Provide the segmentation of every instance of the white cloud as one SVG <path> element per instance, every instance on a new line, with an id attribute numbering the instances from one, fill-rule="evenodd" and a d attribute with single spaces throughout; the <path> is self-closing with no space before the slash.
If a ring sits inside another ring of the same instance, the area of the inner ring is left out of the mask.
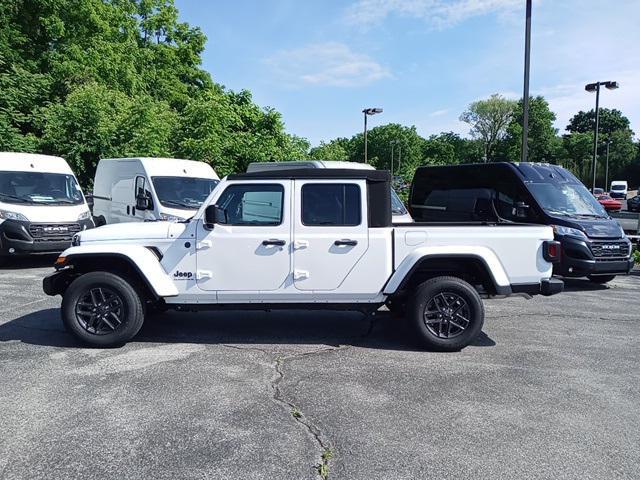
<path id="1" fill-rule="evenodd" d="M 429 114 L 430 117 L 440 117 L 446 115 L 449 111 L 449 109 L 441 109 L 443 110 L 438 110 L 434 111 Z"/>
<path id="2" fill-rule="evenodd" d="M 423 21 L 433 28 L 442 29 L 456 25 L 470 18 L 490 14 L 508 14 L 517 9 L 523 10 L 523 0 L 359 0 L 348 8 L 345 15 L 345 20 L 350 24 L 362 26 L 371 26 L 379 24 L 388 17 L 393 16 L 415 18 Z"/>
<path id="3" fill-rule="evenodd" d="M 391 77 L 390 71 L 367 55 L 352 51 L 347 45 L 336 42 L 329 42 L 307 45 L 300 48 L 281 51 L 266 59 L 266 63 L 270 66 L 283 82 L 291 86 L 309 85 L 346 87 L 363 86 L 382 79 Z"/>

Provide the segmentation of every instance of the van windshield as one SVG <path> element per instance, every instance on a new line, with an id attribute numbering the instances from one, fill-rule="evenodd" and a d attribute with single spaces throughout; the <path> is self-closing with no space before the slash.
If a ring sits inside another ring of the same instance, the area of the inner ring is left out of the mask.
<path id="1" fill-rule="evenodd" d="M 152 177 L 153 184 L 159 201 L 164 206 L 169 208 L 190 209 L 198 209 L 220 181 L 214 179 L 185 177 Z"/>
<path id="2" fill-rule="evenodd" d="M 626 189 L 625 185 L 619 184 L 617 185 L 613 185 L 611 186 L 611 190 L 622 191 Z"/>
<path id="3" fill-rule="evenodd" d="M 604 208 L 583 185 L 573 184 L 531 183 L 527 186 L 541 207 L 550 215 L 603 217 L 604 218 L 608 216 Z"/>
<path id="4" fill-rule="evenodd" d="M 7 171 L 0 171 L 0 201 L 5 203 L 37 205 L 77 205 L 85 202 L 82 193 L 74 175 L 39 172 Z"/>
<path id="5" fill-rule="evenodd" d="M 398 196 L 396 192 L 391 188 L 391 209 L 393 215 L 404 215 L 408 213 L 402 201 Z"/>

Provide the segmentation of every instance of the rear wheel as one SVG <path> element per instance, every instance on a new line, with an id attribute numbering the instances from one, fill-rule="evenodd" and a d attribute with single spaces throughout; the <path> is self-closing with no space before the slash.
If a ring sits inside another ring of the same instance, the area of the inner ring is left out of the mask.
<path id="1" fill-rule="evenodd" d="M 443 276 L 434 278 L 424 282 L 417 287 L 407 311 L 407 318 L 425 347 L 435 350 L 444 351 L 457 351 L 469 345 L 481 331 L 484 320 L 484 309 L 482 301 L 474 287 L 460 278 Z"/>
<path id="2" fill-rule="evenodd" d="M 604 284 L 609 282 L 614 279 L 617 275 L 589 275 L 588 278 L 591 282 L 599 284 Z"/>
<path id="3" fill-rule="evenodd" d="M 79 277 L 71 283 L 64 295 L 62 305 L 62 318 L 66 329 L 81 341 L 91 345 L 104 347 L 121 345 L 130 340 L 136 335 L 142 326 L 144 319 L 144 310 L 142 301 L 139 294 L 126 280 L 119 276 L 108 272 L 92 272 Z"/>

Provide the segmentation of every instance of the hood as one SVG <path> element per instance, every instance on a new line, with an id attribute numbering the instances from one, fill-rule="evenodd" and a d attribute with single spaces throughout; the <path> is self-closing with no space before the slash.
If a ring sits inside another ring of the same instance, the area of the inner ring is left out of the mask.
<path id="1" fill-rule="evenodd" d="M 141 222 L 112 224 L 85 231 L 79 234 L 81 242 L 108 241 L 114 242 L 136 240 L 157 240 L 169 238 L 169 231 L 176 237 L 176 229 L 183 230 L 187 225 L 169 222 L 158 221 L 156 222 Z"/>
<path id="2" fill-rule="evenodd" d="M 616 220 L 612 219 L 595 219 L 591 220 L 587 219 L 572 219 L 569 226 L 577 227 L 584 231 L 589 238 L 621 238 L 623 235 L 622 229 Z"/>
<path id="3" fill-rule="evenodd" d="M 26 217 L 30 222 L 37 223 L 66 223 L 77 222 L 80 214 L 89 211 L 89 208 L 85 202 L 75 205 L 48 205 L 12 204 L 11 203 L 0 203 L 0 209 L 9 211 L 19 213 Z"/>

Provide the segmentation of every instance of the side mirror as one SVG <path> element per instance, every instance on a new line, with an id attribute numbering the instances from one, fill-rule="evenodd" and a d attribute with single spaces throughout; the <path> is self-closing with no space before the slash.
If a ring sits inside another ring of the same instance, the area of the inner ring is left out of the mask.
<path id="1" fill-rule="evenodd" d="M 146 210 L 150 209 L 150 201 L 148 197 L 146 195 L 142 194 L 143 195 L 138 195 L 136 198 L 136 209 L 139 210 Z"/>
<path id="2" fill-rule="evenodd" d="M 226 210 L 222 208 L 217 205 L 209 205 L 205 210 L 205 224 L 208 226 L 213 227 L 214 224 L 227 224 L 227 217 Z"/>
<path id="3" fill-rule="evenodd" d="M 516 212 L 516 216 L 519 218 L 527 218 L 528 216 L 528 212 L 530 208 L 530 206 L 521 201 L 517 202 L 516 202 L 515 206 Z"/>

